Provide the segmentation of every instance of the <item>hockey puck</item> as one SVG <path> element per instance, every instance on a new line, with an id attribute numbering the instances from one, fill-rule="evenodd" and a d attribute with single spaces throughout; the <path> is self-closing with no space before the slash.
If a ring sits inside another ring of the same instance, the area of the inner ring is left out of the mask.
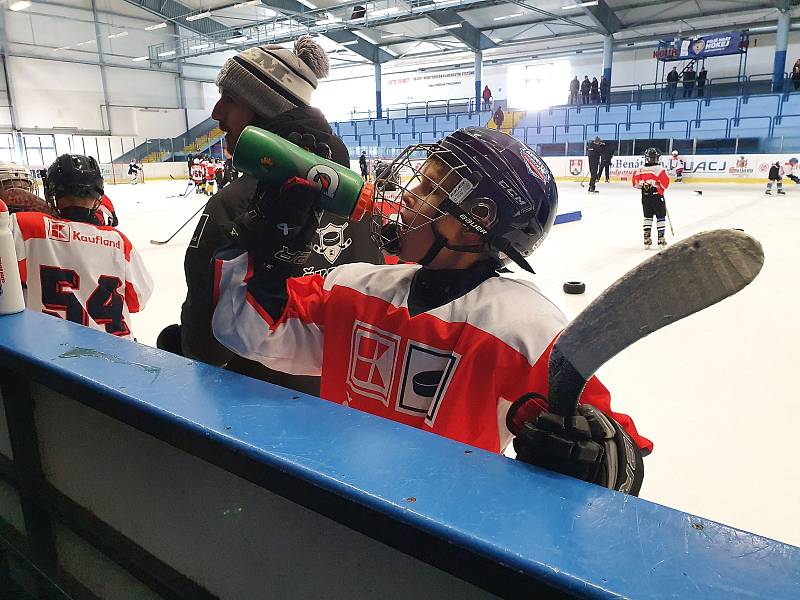
<path id="1" fill-rule="evenodd" d="M 586 288 L 585 283 L 576 281 L 570 281 L 563 284 L 563 291 L 568 294 L 580 294 L 584 293 Z"/>
<path id="2" fill-rule="evenodd" d="M 703 191 L 701 190 L 694 190 L 695 194 L 700 195 L 704 194 L 703 193 Z"/>

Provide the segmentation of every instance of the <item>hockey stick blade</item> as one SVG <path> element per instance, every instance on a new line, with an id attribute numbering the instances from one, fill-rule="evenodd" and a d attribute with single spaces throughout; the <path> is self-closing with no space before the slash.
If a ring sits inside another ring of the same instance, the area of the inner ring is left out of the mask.
<path id="1" fill-rule="evenodd" d="M 150 243 L 154 245 L 164 245 L 168 243 L 189 223 L 205 208 L 206 204 L 203 204 L 195 213 L 174 232 L 168 239 L 163 241 L 155 240 L 150 240 Z"/>
<path id="2" fill-rule="evenodd" d="M 694 235 L 671 246 L 637 266 L 611 285 L 567 326 L 552 348 L 548 369 L 550 411 L 566 416 L 574 415 L 579 397 L 589 378 L 604 364 L 628 346 L 665 326 L 706 308 L 738 292 L 752 282 L 763 266 L 764 256 L 760 242 L 738 230 L 715 230 Z"/>

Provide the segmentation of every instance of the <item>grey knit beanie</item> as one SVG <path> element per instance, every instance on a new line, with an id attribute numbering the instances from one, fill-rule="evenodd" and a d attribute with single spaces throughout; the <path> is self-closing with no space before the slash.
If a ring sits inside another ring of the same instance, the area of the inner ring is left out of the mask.
<path id="1" fill-rule="evenodd" d="M 292 51 L 276 44 L 250 48 L 227 60 L 215 81 L 220 90 L 229 93 L 262 117 L 269 118 L 298 106 L 310 104 L 311 94 L 318 84 L 318 78 L 325 78 L 329 72 L 329 63 L 325 50 L 309 36 L 303 36 L 296 41 Z"/>

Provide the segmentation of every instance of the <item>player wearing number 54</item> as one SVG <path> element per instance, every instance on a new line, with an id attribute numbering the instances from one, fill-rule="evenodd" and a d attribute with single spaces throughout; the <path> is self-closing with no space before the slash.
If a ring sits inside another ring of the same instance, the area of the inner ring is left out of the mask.
<path id="1" fill-rule="evenodd" d="M 101 171 L 94 158 L 80 155 L 62 155 L 48 168 L 45 194 L 55 216 L 41 212 L 22 212 L 11 215 L 11 227 L 22 282 L 26 288 L 26 307 L 118 336 L 133 339 L 130 324 L 130 313 L 141 311 L 152 293 L 153 282 L 138 253 L 126 236 L 115 228 L 98 224 L 96 212 L 104 192 Z"/>

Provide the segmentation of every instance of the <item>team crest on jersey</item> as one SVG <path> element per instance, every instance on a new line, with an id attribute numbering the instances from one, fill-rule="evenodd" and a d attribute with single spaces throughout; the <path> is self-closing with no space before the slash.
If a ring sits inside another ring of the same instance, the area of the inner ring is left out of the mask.
<path id="1" fill-rule="evenodd" d="M 342 252 L 352 244 L 352 238 L 346 238 L 343 231 L 348 227 L 349 223 L 345 222 L 341 225 L 337 225 L 333 223 L 329 223 L 323 228 L 317 229 L 317 233 L 321 244 L 313 244 L 313 251 L 325 257 L 330 264 L 334 264 Z"/>
<path id="2" fill-rule="evenodd" d="M 580 175 L 583 171 L 583 159 L 570 159 L 569 166 L 569 172 L 574 176 Z"/>
<path id="3" fill-rule="evenodd" d="M 47 234 L 47 238 L 53 240 L 64 242 L 69 242 L 71 238 L 71 228 L 69 223 L 45 219 Z"/>
<path id="4" fill-rule="evenodd" d="M 540 158 L 532 151 L 526 148 L 522 148 L 520 151 L 523 161 L 529 173 L 541 181 L 545 184 L 549 183 L 551 179 L 551 176 L 548 168 Z"/>
<path id="5" fill-rule="evenodd" d="M 347 383 L 354 391 L 361 395 L 378 400 L 388 406 L 398 350 L 400 343 L 400 337 L 392 333 L 384 331 L 361 321 L 355 321 L 351 343 L 351 351 L 347 379 Z"/>
<path id="6" fill-rule="evenodd" d="M 433 426 L 437 413 L 460 360 L 461 356 L 451 351 L 438 349 L 415 341 L 409 341 L 405 355 L 399 392 L 397 400 L 396 410 L 408 414 L 424 417 L 426 425 Z"/>
<path id="7" fill-rule="evenodd" d="M 322 193 L 330 198 L 334 197 L 339 185 L 339 175 L 334 169 L 326 165 L 315 165 L 307 172 L 306 179 L 318 183 L 322 186 Z"/>

